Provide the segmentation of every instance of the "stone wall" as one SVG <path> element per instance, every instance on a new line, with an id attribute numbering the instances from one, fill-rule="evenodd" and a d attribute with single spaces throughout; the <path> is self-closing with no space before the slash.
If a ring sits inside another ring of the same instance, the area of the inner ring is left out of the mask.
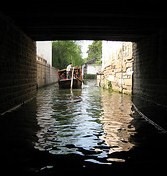
<path id="1" fill-rule="evenodd" d="M 150 35 L 150 37 L 142 39 L 137 43 L 134 44 L 133 48 L 134 60 L 133 91 L 133 95 L 141 98 L 153 103 L 154 102 L 159 105 L 167 107 L 167 71 L 166 67 L 167 63 L 167 57 L 166 52 L 167 47 L 166 44 L 167 34 L 162 32 L 163 33 L 159 33 L 156 35 Z"/>
<path id="2" fill-rule="evenodd" d="M 1 15 L 0 16 L 0 52 L 1 50 L 0 59 L 0 112 L 1 114 L 24 103 L 30 99 L 35 96 L 36 90 L 36 83 L 37 85 L 36 79 L 37 75 L 36 54 L 36 43 L 29 38 L 20 30 L 7 18 Z"/>
<path id="3" fill-rule="evenodd" d="M 108 49 L 103 50 L 103 55 L 102 62 L 105 61 L 105 64 L 103 64 L 103 68 L 101 73 L 97 75 L 98 83 L 101 87 L 108 89 L 112 89 L 112 90 L 121 92 L 122 93 L 131 94 L 132 92 L 132 79 L 133 67 L 132 48 L 132 43 L 130 42 L 119 42 L 119 44 L 115 49 L 114 47 L 113 43 L 114 45 L 113 41 L 112 44 L 112 48 L 109 42 L 107 42 L 108 48 Z M 104 53 L 105 51 L 106 53 L 109 49 L 109 54 Z M 102 47 L 106 47 L 105 43 Z M 116 43 L 117 45 L 118 43 L 118 42 Z"/>
<path id="4" fill-rule="evenodd" d="M 58 82 L 58 70 L 53 67 L 49 64 L 47 64 L 47 61 L 41 57 L 37 56 L 37 86 L 38 88 L 52 84 Z"/>

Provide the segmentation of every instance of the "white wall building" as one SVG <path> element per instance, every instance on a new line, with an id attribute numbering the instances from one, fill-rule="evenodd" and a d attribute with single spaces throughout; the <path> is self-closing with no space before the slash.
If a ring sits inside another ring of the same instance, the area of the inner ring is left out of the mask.
<path id="1" fill-rule="evenodd" d="M 59 71 L 53 67 L 52 66 L 52 41 L 37 41 L 36 44 L 36 52 L 37 58 L 36 56 L 37 62 L 37 86 L 38 88 L 51 84 L 56 83 L 58 80 L 58 75 L 57 71 Z"/>
<path id="2" fill-rule="evenodd" d="M 99 72 L 101 71 L 101 66 L 97 65 L 87 64 L 87 74 L 95 74 L 95 75 Z"/>
<path id="3" fill-rule="evenodd" d="M 103 41 L 102 44 L 102 70 L 106 67 L 110 65 L 118 59 L 118 54 L 122 48 L 122 42 L 114 41 Z"/>
<path id="4" fill-rule="evenodd" d="M 37 56 L 39 56 L 47 61 L 47 65 L 48 64 L 52 66 L 52 41 L 38 41 L 36 42 Z"/>

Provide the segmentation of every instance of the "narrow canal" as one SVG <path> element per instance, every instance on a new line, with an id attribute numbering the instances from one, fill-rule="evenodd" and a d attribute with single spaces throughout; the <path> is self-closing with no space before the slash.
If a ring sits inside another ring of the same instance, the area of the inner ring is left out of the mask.
<path id="1" fill-rule="evenodd" d="M 76 175 L 97 175 L 109 175 L 113 176 L 126 175 L 139 175 L 152 172 L 162 174 L 166 169 L 167 146 L 166 141 L 167 137 L 166 132 L 162 130 L 141 116 L 135 109 L 131 100 L 131 96 L 114 93 L 96 86 L 96 81 L 86 81 L 82 89 L 64 90 L 60 90 L 57 85 L 52 85 L 38 90 L 36 98 L 17 109 L 4 115 L 0 119 L 0 146 L 1 172 L 5 175 L 14 174 L 28 176 L 46 176 L 71 174 Z"/>

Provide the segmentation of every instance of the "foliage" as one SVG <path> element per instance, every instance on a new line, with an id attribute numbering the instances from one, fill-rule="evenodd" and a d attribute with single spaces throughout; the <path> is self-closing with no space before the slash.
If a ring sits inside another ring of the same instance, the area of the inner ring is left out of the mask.
<path id="1" fill-rule="evenodd" d="M 53 67 L 60 69 L 62 69 L 66 68 L 69 63 L 71 62 L 73 66 L 81 66 L 83 64 L 83 60 L 81 54 L 81 46 L 80 46 L 74 41 L 69 40 L 65 40 L 63 41 L 53 41 L 52 44 L 52 63 Z"/>
<path id="2" fill-rule="evenodd" d="M 87 61 L 89 61 L 93 59 L 96 59 L 96 64 L 101 64 L 102 60 L 101 62 L 102 54 L 102 41 L 93 41 L 93 43 L 92 44 L 88 46 L 88 56 L 86 60 Z"/>

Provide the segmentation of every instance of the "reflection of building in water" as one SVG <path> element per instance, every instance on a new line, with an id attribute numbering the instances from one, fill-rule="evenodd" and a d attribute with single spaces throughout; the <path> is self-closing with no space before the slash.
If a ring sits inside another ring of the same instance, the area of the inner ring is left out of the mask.
<path id="1" fill-rule="evenodd" d="M 121 151 L 127 151 L 131 149 L 134 145 L 129 141 L 130 136 L 134 134 L 134 127 L 130 125 L 132 118 L 130 115 L 131 113 L 131 101 L 129 95 L 124 95 L 116 93 L 111 94 L 107 92 L 102 95 L 102 99 L 101 100 L 104 112 L 103 116 L 101 118 L 101 123 L 103 124 L 104 134 L 102 138 L 110 148 L 110 153 Z"/>

